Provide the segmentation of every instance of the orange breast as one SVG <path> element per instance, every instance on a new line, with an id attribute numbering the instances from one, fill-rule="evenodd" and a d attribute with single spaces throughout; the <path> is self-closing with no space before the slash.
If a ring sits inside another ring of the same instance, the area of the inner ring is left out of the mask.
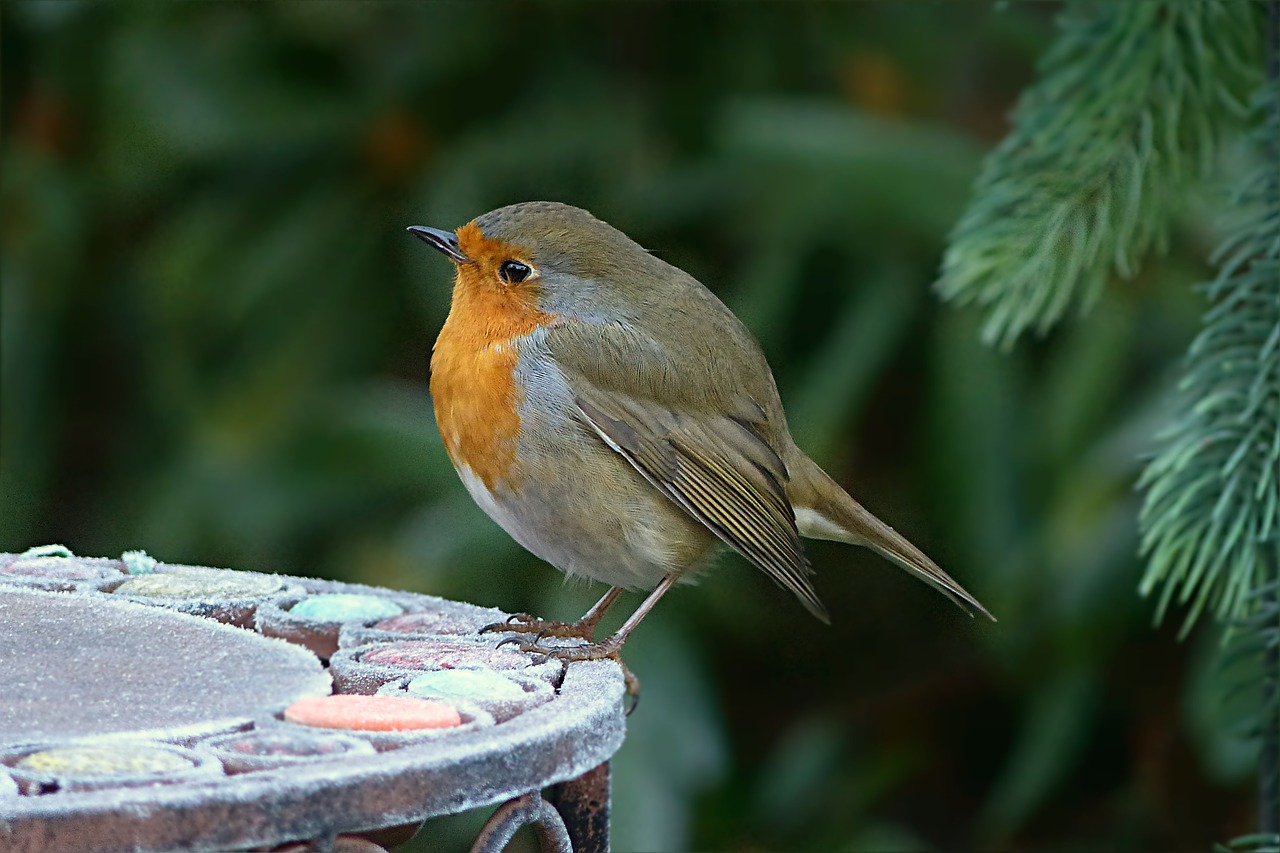
<path id="1" fill-rule="evenodd" d="M 502 285 L 496 277 L 496 266 L 519 249 L 484 239 L 473 225 L 459 229 L 460 247 L 476 262 L 458 266 L 450 312 L 433 349 L 430 387 L 438 425 L 446 450 L 456 467 L 467 466 L 491 491 L 500 481 L 510 486 L 518 483 L 521 475 L 516 454 L 521 425 L 517 410 L 524 397 L 513 377 L 519 354 L 513 343 L 554 318 L 536 308 L 534 289 Z"/>

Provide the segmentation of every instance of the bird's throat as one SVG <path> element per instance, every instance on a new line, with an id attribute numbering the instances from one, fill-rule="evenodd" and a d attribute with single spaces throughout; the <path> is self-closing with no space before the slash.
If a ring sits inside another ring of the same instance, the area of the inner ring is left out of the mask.
<path id="1" fill-rule="evenodd" d="M 450 312 L 432 351 L 430 390 L 443 443 L 455 467 L 466 466 L 491 491 L 500 483 L 515 485 L 521 475 L 515 458 L 520 430 L 519 406 L 523 397 L 513 378 L 519 356 L 518 341 L 554 319 L 528 302 L 528 294 L 518 294 L 482 279 L 479 269 L 463 264 L 458 271 Z"/>

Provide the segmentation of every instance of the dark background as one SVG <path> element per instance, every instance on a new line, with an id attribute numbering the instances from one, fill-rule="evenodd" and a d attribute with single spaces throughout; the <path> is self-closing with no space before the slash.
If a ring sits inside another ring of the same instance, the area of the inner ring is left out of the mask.
<path id="1" fill-rule="evenodd" d="M 450 266 L 402 231 L 410 223 L 452 228 L 499 204 L 546 197 L 586 207 L 707 283 L 756 331 L 771 359 L 797 440 L 866 504 L 935 557 L 1000 617 L 999 625 L 975 622 L 871 553 L 821 542 L 809 548 L 834 625 L 825 628 L 740 559 L 726 559 L 704 584 L 668 596 L 626 648 L 645 693 L 615 765 L 615 848 L 622 850 L 1198 849 L 1251 829 L 1248 747 L 1222 735 L 1207 631 L 1179 644 L 1175 624 L 1152 628 L 1152 605 L 1138 597 L 1135 476 L 1163 416 L 1162 401 L 1203 308 L 1192 292 L 1217 233 L 1198 203 L 1186 211 L 1168 255 L 1112 288 L 1091 315 L 1003 356 L 978 344 L 976 316 L 942 307 L 930 291 L 948 231 L 963 209 L 983 155 L 1005 132 L 1005 116 L 1053 35 L 1054 5 L 737 3 L 208 4 L 7 2 L 1 8 L 3 63 L 0 550 L 58 541 L 90 556 L 143 547 L 161 560 L 351 579 L 565 618 L 578 615 L 604 590 L 574 583 L 520 551 L 468 498 L 443 454 L 426 389 L 429 349 L 448 309 Z M 466 849 L 483 814 L 433 823 L 422 849 Z"/>

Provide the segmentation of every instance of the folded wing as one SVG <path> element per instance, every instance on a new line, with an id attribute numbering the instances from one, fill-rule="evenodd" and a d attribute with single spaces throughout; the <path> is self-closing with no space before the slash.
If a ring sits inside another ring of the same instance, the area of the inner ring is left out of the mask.
<path id="1" fill-rule="evenodd" d="M 713 532 L 721 540 L 798 597 L 809 611 L 825 622 L 829 618 L 811 583 L 813 572 L 804 554 L 793 510 L 785 492 L 786 467 L 749 416 L 677 411 L 653 401 L 601 389 L 582 377 L 570 377 L 577 407 L 585 423 L 670 500 Z"/>

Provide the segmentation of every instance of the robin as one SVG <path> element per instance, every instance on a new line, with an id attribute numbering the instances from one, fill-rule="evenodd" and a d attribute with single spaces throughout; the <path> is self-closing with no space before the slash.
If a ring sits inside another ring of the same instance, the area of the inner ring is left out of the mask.
<path id="1" fill-rule="evenodd" d="M 610 590 L 578 622 L 549 622 L 521 614 L 494 628 L 543 637 L 580 637 L 587 643 L 549 651 L 563 660 L 620 659 L 620 650 L 635 627 L 673 585 L 694 580 L 717 553 L 729 547 L 796 596 L 807 610 L 825 623 L 829 618 L 815 591 L 801 536 L 871 547 L 965 608 L 990 616 L 985 608 L 918 548 L 861 506 L 798 447 L 790 435 L 773 375 L 755 338 L 724 304 L 693 277 L 653 255 L 621 232 L 582 209 L 555 202 L 526 202 L 490 211 L 453 232 L 418 226 L 407 229 L 455 263 L 451 309 L 432 351 L 430 388 L 439 430 L 450 458 L 474 501 L 522 546 L 563 571 L 609 584 Z M 611 637 L 595 643 L 596 626 L 624 589 L 651 590 L 639 607 Z"/>

